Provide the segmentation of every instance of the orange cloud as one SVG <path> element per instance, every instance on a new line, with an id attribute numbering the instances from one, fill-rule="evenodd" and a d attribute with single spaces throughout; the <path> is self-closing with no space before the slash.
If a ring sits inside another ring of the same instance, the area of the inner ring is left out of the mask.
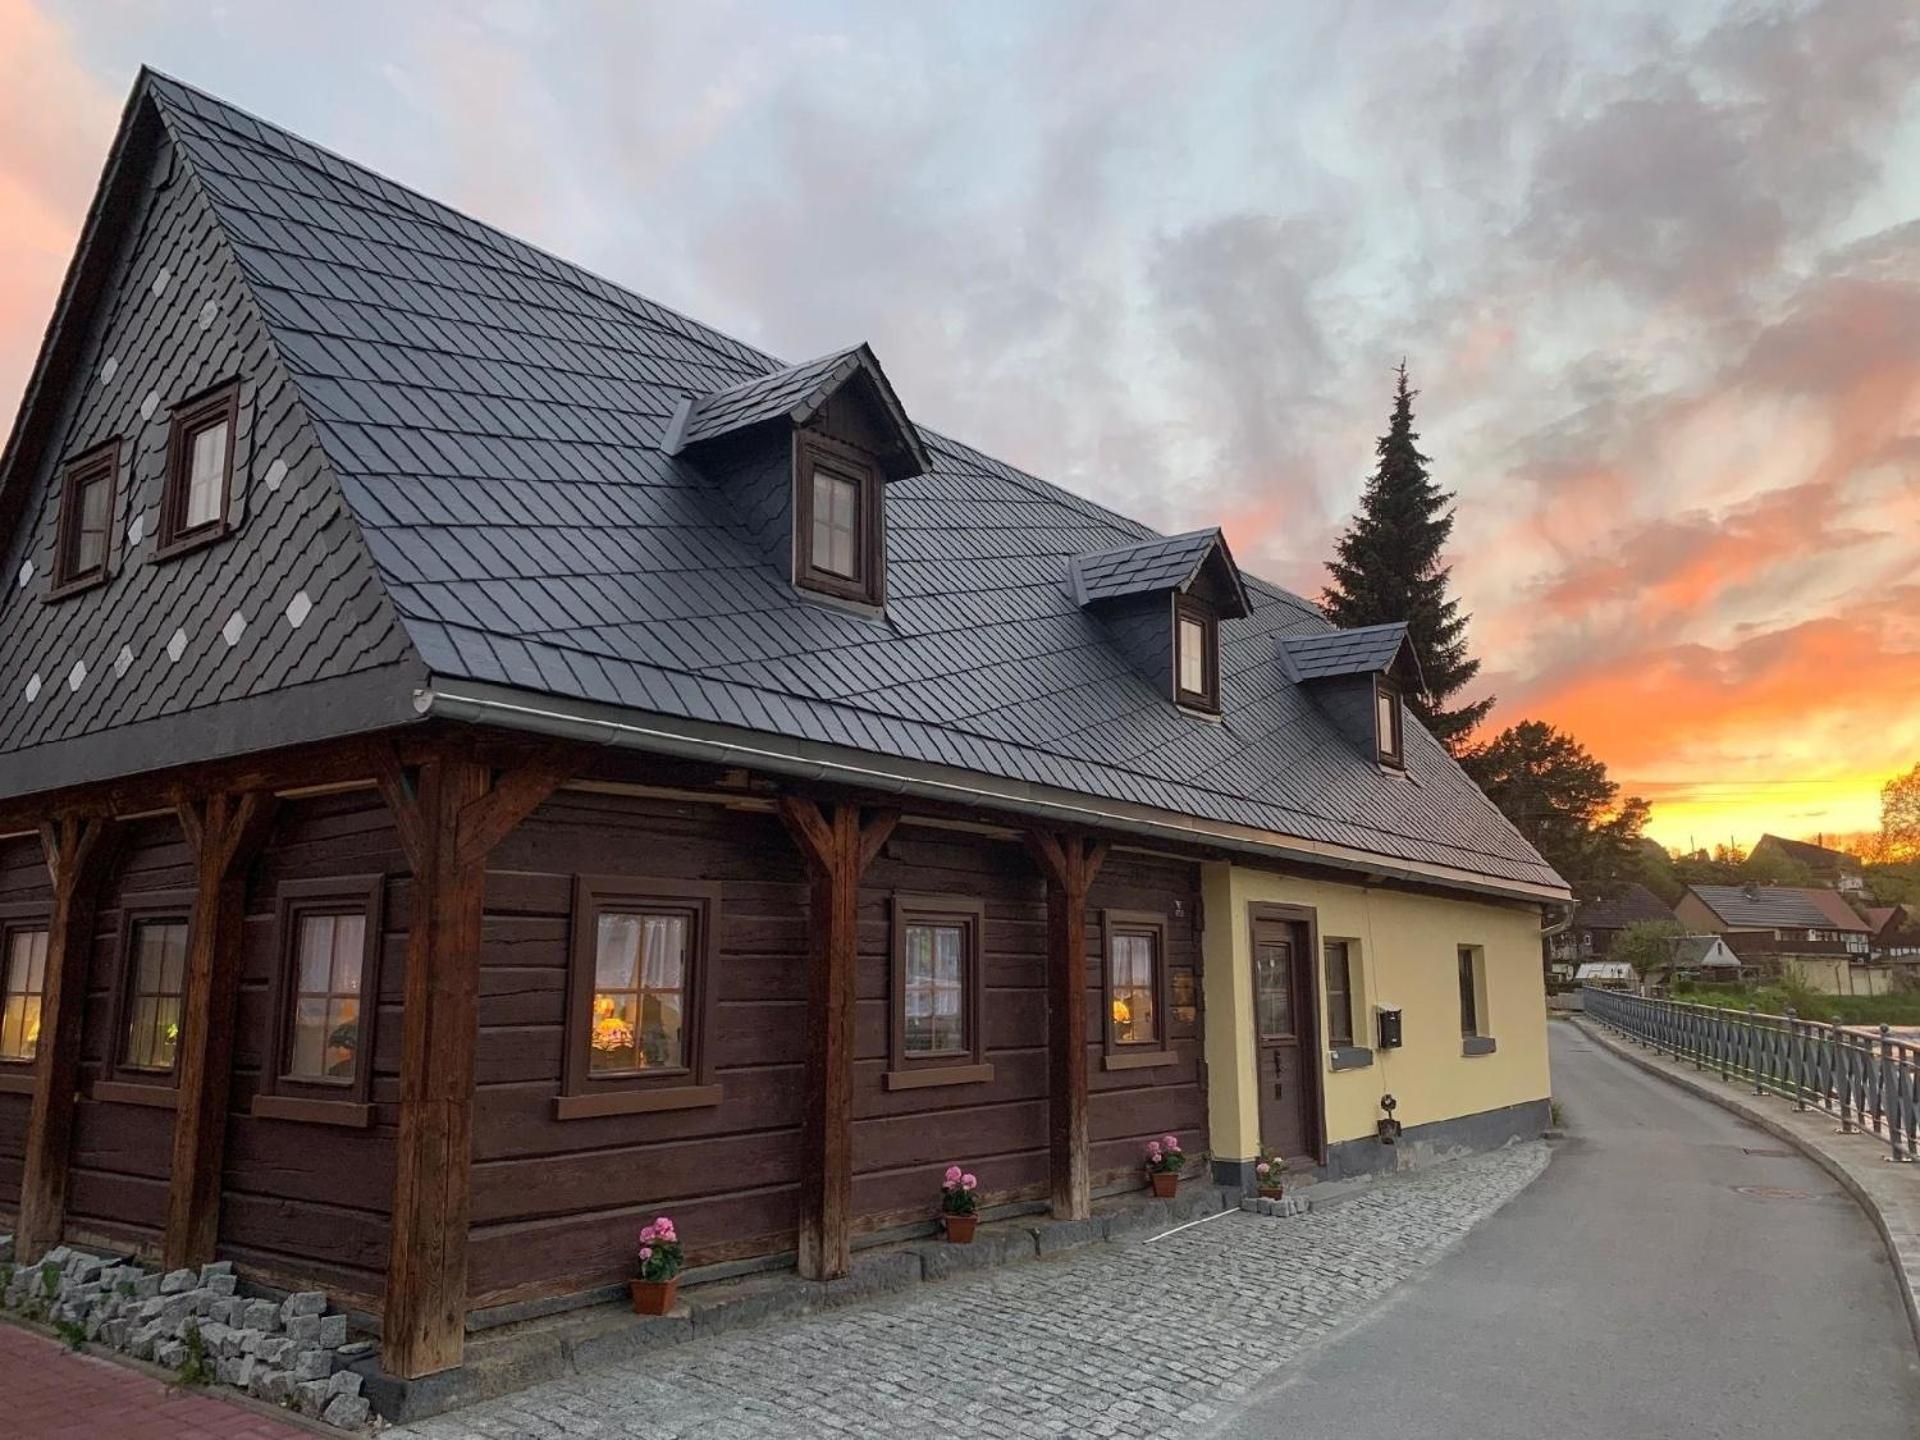
<path id="1" fill-rule="evenodd" d="M 37 350 L 117 120 L 120 100 L 82 68 L 66 28 L 28 0 L 0 0 L 0 412 L 11 417 Z"/>

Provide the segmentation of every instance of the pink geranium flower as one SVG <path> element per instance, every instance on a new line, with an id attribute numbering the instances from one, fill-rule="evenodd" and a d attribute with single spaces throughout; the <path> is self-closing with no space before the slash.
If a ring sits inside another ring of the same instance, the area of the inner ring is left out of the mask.
<path id="1" fill-rule="evenodd" d="M 649 1224 L 640 1230 L 640 1238 L 643 1243 L 649 1243 L 659 1237 L 657 1226 Z"/>
<path id="2" fill-rule="evenodd" d="M 1170 1134 L 1164 1136 L 1161 1142 L 1167 1150 L 1177 1150 L 1179 1147 L 1177 1136 Z"/>
<path id="3" fill-rule="evenodd" d="M 640 1247 L 638 1254 L 641 1261 L 645 1261 L 650 1260 L 653 1254 L 653 1248 L 649 1245 L 644 1245 Z"/>
<path id="4" fill-rule="evenodd" d="M 1256 1170 L 1257 1174 L 1264 1176 L 1270 1173 L 1271 1166 L 1267 1162 L 1263 1161 L 1256 1164 Z"/>
<path id="5" fill-rule="evenodd" d="M 952 1165 L 946 1170 L 944 1178 L 947 1183 L 959 1183 L 963 1177 L 962 1169 L 957 1165 Z"/>
<path id="6" fill-rule="evenodd" d="M 970 1191 L 976 1188 L 977 1182 L 977 1178 L 972 1174 L 968 1173 L 963 1175 L 961 1179 L 961 1185 L 964 1190 Z"/>

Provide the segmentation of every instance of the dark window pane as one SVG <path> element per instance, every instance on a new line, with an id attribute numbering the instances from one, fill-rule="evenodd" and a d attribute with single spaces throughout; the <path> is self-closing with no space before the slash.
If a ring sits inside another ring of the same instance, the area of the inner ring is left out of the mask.
<path id="1" fill-rule="evenodd" d="M 1150 933 L 1117 933 L 1110 942 L 1109 955 L 1110 1021 L 1115 1044 L 1152 1044 L 1157 1038 L 1157 942 Z"/>
<path id="2" fill-rule="evenodd" d="M 1458 952 L 1462 1036 L 1476 1036 L 1480 1034 L 1476 985 L 1476 956 L 1473 948 L 1461 947 Z"/>
<path id="3" fill-rule="evenodd" d="M 817 569 L 848 579 L 858 579 L 860 572 L 860 485 L 855 481 L 816 465 L 812 475 L 813 497 L 812 565 Z"/>
<path id="4" fill-rule="evenodd" d="M 1329 941 L 1325 947 L 1325 964 L 1329 1042 L 1336 1046 L 1352 1046 L 1354 1042 L 1349 945 L 1343 941 Z"/>
<path id="5" fill-rule="evenodd" d="M 684 1067 L 687 1061 L 684 1015 L 691 922 L 685 914 L 609 914 L 600 915 L 588 1048 L 590 1073 L 604 1074 Z"/>
<path id="6" fill-rule="evenodd" d="M 74 497 L 76 506 L 70 567 L 73 574 L 87 574 L 100 568 L 105 560 L 108 525 L 109 477 L 104 473 L 81 482 Z"/>
<path id="7" fill-rule="evenodd" d="M 129 1005 L 129 1020 L 124 1039 L 124 1062 L 129 1068 L 163 1070 L 172 1068 L 179 1036 L 181 990 L 183 986 L 188 927 L 180 921 L 146 921 L 136 926 L 133 939 L 135 957 Z"/>
<path id="8" fill-rule="evenodd" d="M 960 1052 L 966 1050 L 965 1007 L 967 931 L 964 925 L 913 923 L 907 926 L 904 941 L 903 1019 L 903 1048 L 909 1056 Z"/>
<path id="9" fill-rule="evenodd" d="M 36 1055 L 45 972 L 48 931 L 21 929 L 8 936 L 5 954 L 0 956 L 0 1060 L 31 1061 Z"/>

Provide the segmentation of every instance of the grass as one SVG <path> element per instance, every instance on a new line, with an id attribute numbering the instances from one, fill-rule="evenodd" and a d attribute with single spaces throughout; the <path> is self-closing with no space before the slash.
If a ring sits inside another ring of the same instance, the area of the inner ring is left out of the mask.
<path id="1" fill-rule="evenodd" d="M 1758 986 L 1698 985 L 1681 982 L 1674 987 L 1673 999 L 1745 1011 L 1749 1004 L 1762 1013 L 1782 1015 L 1790 1005 L 1799 1018 L 1827 1023 L 1838 1022 L 1845 1025 L 1920 1025 L 1920 994 L 1908 993 L 1879 996 L 1831 996 L 1794 983 Z"/>

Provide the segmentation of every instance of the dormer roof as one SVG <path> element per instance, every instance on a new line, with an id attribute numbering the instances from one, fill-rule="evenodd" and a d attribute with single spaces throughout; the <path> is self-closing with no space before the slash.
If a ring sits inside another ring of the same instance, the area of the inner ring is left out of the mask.
<path id="1" fill-rule="evenodd" d="M 919 435 L 869 346 L 862 344 L 763 375 L 682 402 L 661 444 L 667 454 L 676 454 L 759 425 L 783 420 L 796 427 L 809 423 L 838 391 L 856 384 L 880 419 L 882 431 L 893 443 L 879 458 L 884 479 L 892 481 L 926 473 L 933 468 Z"/>
<path id="2" fill-rule="evenodd" d="M 1082 606 L 1154 593 L 1185 592 L 1209 569 L 1217 582 L 1216 608 L 1221 618 L 1239 618 L 1252 614 L 1251 602 L 1221 531 L 1213 528 L 1096 551 L 1072 558 L 1069 569 L 1075 600 Z"/>
<path id="3" fill-rule="evenodd" d="M 1424 682 L 1405 622 L 1391 623 L 1311 634 L 1283 636 L 1277 643 L 1277 654 L 1284 672 L 1297 683 L 1350 678 L 1374 674 L 1388 675 L 1415 692 L 1424 690 Z"/>

